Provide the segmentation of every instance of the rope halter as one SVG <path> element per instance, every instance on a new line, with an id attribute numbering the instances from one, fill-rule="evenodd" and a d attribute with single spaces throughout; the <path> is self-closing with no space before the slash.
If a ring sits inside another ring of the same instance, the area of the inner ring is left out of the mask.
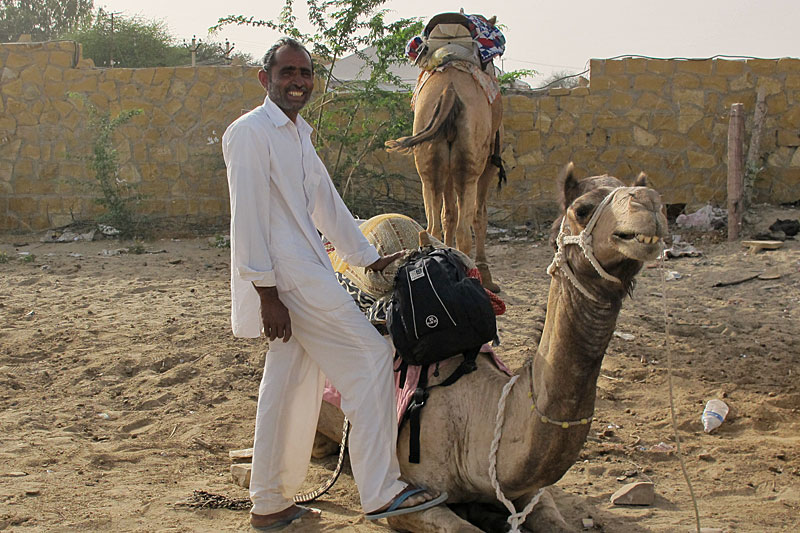
<path id="1" fill-rule="evenodd" d="M 621 191 L 633 189 L 630 187 L 617 187 L 608 194 L 595 209 L 589 221 L 582 231 L 576 236 L 568 234 L 566 222 L 567 214 L 564 214 L 556 241 L 557 247 L 553 260 L 547 269 L 547 273 L 553 276 L 557 268 L 561 270 L 574 286 L 585 296 L 596 303 L 601 303 L 577 278 L 569 265 L 564 253 L 564 246 L 571 244 L 577 244 L 582 250 L 584 255 L 601 277 L 615 283 L 622 284 L 621 280 L 606 271 L 595 257 L 592 246 L 592 232 L 600 216 L 605 209 Z"/>

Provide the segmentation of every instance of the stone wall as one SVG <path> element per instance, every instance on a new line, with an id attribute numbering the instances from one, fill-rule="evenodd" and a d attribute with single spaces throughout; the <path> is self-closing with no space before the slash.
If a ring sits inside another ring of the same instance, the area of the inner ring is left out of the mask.
<path id="1" fill-rule="evenodd" d="M 800 60 L 696 60 L 682 61 L 629 58 L 617 60 L 591 60 L 591 86 L 504 95 L 505 141 L 503 155 L 508 171 L 508 184 L 490 199 L 492 221 L 501 225 L 541 222 L 552 212 L 555 179 L 563 165 L 573 160 L 580 176 L 608 172 L 628 181 L 643 169 L 668 203 L 684 203 L 691 208 L 707 203 L 725 204 L 728 112 L 732 103 L 743 102 L 746 115 L 746 139 L 749 143 L 757 91 L 764 91 L 768 108 L 760 149 L 764 165 L 754 184 L 754 201 L 776 203 L 800 200 Z M 85 186 L 93 180 L 82 157 L 89 154 L 88 111 L 80 99 L 67 97 L 70 92 L 83 94 L 101 112 L 140 108 L 143 112 L 115 132 L 122 178 L 137 185 L 146 198 L 143 208 L 148 214 L 194 221 L 224 221 L 228 214 L 227 186 L 219 142 L 225 127 L 243 111 L 259 104 L 264 97 L 253 67 L 197 67 L 129 69 L 97 69 L 81 57 L 79 45 L 70 42 L 0 44 L 0 230 L 31 230 L 58 226 L 99 214 L 90 189 Z M 372 155 L 371 166 L 404 174 L 412 185 L 418 181 L 412 157 L 378 152 Z"/>
<path id="2" fill-rule="evenodd" d="M 763 169 L 757 174 L 753 189 L 755 202 L 779 203 L 800 200 L 800 59 L 759 60 L 659 60 L 630 58 L 617 60 L 591 60 L 591 86 L 572 89 L 553 89 L 545 94 L 518 94 L 505 96 L 505 161 L 513 168 L 509 173 L 509 187 L 491 203 L 516 222 L 535 219 L 537 206 L 552 203 L 553 181 L 566 161 L 574 161 L 580 176 L 609 172 L 627 182 L 643 170 L 668 203 L 685 203 L 690 210 L 708 203 L 726 205 L 728 117 L 732 103 L 744 103 L 746 119 L 745 153 L 750 142 L 757 91 L 765 92 L 767 108 L 759 151 Z"/>
<path id="3" fill-rule="evenodd" d="M 109 111 L 113 117 L 122 110 L 141 109 L 142 113 L 117 129 L 115 135 L 121 178 L 137 185 L 145 198 L 142 211 L 149 214 L 195 221 L 220 221 L 228 216 L 227 185 L 219 141 L 227 125 L 247 109 L 259 104 L 264 94 L 252 67 L 197 67 L 122 69 L 95 69 L 89 61 L 81 59 L 79 46 L 72 41 L 41 43 L 12 43 L 0 47 L 0 229 L 30 230 L 61 226 L 99 214 L 100 207 L 92 200 L 97 194 L 87 186 L 93 182 L 85 160 L 91 149 L 87 106 L 78 98 L 69 98 L 68 93 L 83 94 L 100 112 Z"/>

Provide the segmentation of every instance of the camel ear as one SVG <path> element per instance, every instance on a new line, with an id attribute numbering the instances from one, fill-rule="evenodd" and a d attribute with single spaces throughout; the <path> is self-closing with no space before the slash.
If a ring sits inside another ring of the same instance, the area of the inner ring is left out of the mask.
<path id="1" fill-rule="evenodd" d="M 495 16 L 493 16 L 487 21 L 489 25 L 494 26 L 496 25 L 496 21 L 497 17 Z"/>
<path id="2" fill-rule="evenodd" d="M 634 187 L 646 187 L 648 184 L 647 176 L 644 172 L 640 172 L 633 184 Z"/>
<path id="3" fill-rule="evenodd" d="M 561 211 L 565 212 L 568 206 L 579 196 L 578 191 L 578 182 L 574 175 L 574 165 L 572 161 L 565 166 L 559 178 L 558 183 L 558 188 Z"/>

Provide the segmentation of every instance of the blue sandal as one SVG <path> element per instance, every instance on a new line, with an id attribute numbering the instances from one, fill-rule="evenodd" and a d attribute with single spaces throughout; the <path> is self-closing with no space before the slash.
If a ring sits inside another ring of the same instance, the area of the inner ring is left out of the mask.
<path id="1" fill-rule="evenodd" d="M 436 506 L 446 501 L 448 496 L 446 492 L 441 493 L 438 497 L 432 499 L 415 506 L 407 507 L 399 507 L 402 503 L 412 496 L 426 492 L 425 488 L 417 488 L 411 489 L 409 487 L 394 499 L 391 505 L 384 511 L 364 514 L 367 520 L 376 520 L 425 510 Z"/>

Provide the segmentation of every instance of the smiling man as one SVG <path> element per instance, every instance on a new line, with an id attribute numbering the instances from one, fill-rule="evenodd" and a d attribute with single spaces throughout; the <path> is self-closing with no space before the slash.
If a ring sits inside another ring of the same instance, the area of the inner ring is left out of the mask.
<path id="1" fill-rule="evenodd" d="M 277 530 L 304 516 L 318 517 L 319 511 L 296 505 L 292 499 L 302 483 L 308 468 L 326 375 L 342 395 L 341 408 L 352 423 L 350 446 L 351 467 L 368 520 L 426 509 L 446 500 L 446 494 L 436 495 L 401 481 L 396 452 L 397 431 L 393 389 L 392 350 L 389 344 L 366 319 L 347 292 L 339 285 L 319 233 L 326 235 L 346 263 L 380 271 L 399 257 L 399 253 L 384 257 L 366 240 L 335 188 L 310 139 L 311 127 L 298 113 L 309 100 L 313 87 L 313 66 L 309 52 L 296 41 L 284 37 L 267 51 L 257 78 L 268 94 L 263 104 L 230 124 L 223 137 L 222 147 L 227 169 L 231 207 L 231 277 L 233 334 L 238 337 L 260 337 L 262 330 L 270 341 L 258 399 L 250 493 L 253 504 L 250 521 L 255 530 Z"/>

